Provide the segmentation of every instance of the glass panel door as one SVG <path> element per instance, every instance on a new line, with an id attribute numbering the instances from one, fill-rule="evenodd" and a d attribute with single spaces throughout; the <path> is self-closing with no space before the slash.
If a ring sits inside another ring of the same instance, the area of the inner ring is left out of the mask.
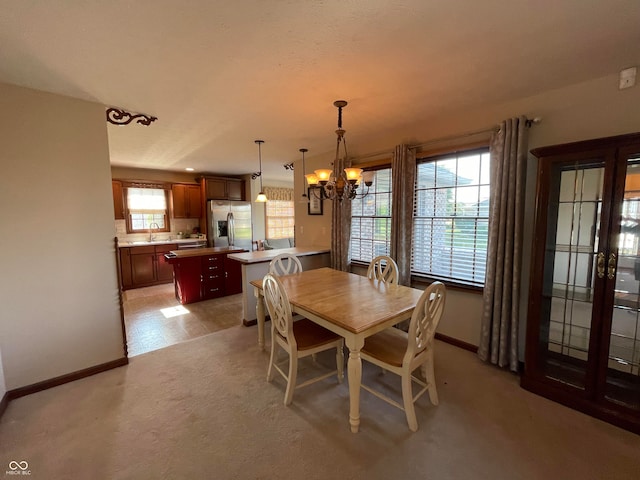
<path id="1" fill-rule="evenodd" d="M 619 207 L 620 211 L 618 246 L 618 255 L 607 260 L 615 267 L 615 286 L 613 310 L 609 339 L 608 352 L 605 389 L 605 399 L 640 412 L 640 154 L 627 159 L 624 193 L 623 200 Z"/>
<path id="2" fill-rule="evenodd" d="M 545 376 L 583 390 L 587 383 L 587 364 L 591 334 L 591 322 L 594 305 L 594 285 L 602 208 L 604 169 L 603 162 L 591 163 L 555 164 L 551 173 L 552 183 L 549 195 L 544 271 L 544 289 L 541 308 L 541 318 L 539 342 L 539 359 Z"/>

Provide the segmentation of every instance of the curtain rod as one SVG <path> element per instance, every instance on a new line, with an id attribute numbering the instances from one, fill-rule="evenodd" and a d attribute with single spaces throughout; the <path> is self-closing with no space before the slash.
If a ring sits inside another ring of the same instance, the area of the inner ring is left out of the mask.
<path id="1" fill-rule="evenodd" d="M 430 145 L 435 143 L 439 143 L 444 141 L 460 139 L 472 136 L 496 132 L 500 130 L 500 124 L 498 124 L 493 127 L 480 130 L 472 131 L 460 134 L 453 135 L 432 140 L 420 144 L 414 145 L 410 145 L 409 148 L 419 148 Z M 525 126 L 530 127 L 533 125 L 538 124 L 542 121 L 541 117 L 536 117 L 532 119 L 525 118 Z"/>
<path id="2" fill-rule="evenodd" d="M 499 131 L 500 125 L 498 124 L 492 127 L 479 130 L 462 133 L 427 141 L 423 143 L 414 145 L 409 145 L 409 148 L 419 148 L 446 141 L 459 139 Z M 394 150 L 383 150 L 381 151 L 365 154 L 352 158 L 358 160 L 385 155 L 392 155 Z M 542 117 L 536 117 L 532 119 L 525 119 L 526 126 L 529 127 L 538 124 L 542 121 Z"/>

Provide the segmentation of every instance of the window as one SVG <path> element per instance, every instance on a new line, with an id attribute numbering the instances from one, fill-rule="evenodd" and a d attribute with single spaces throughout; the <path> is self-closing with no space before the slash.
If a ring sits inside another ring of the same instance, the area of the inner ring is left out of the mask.
<path id="1" fill-rule="evenodd" d="M 294 202 L 291 200 L 268 200 L 266 203 L 266 237 L 270 239 L 289 238 L 294 237 Z"/>
<path id="2" fill-rule="evenodd" d="M 148 231 L 152 228 L 158 231 L 170 231 L 167 207 L 167 194 L 168 190 L 164 188 L 155 188 L 142 186 L 139 185 L 135 187 L 126 187 L 127 227 L 127 233 L 133 233 L 144 232 Z"/>
<path id="3" fill-rule="evenodd" d="M 352 260 L 369 263 L 377 255 L 389 255 L 390 251 L 391 217 L 391 207 L 392 203 L 391 192 L 391 168 L 376 170 L 372 187 L 370 187 L 368 195 L 363 198 L 356 198 L 352 200 L 352 212 L 350 254 Z"/>
<path id="4" fill-rule="evenodd" d="M 488 147 L 477 150 L 457 153 L 422 160 L 417 164 L 413 230 L 412 273 L 447 280 L 454 280 L 473 285 L 484 286 L 487 249 L 490 182 L 489 153 Z"/>

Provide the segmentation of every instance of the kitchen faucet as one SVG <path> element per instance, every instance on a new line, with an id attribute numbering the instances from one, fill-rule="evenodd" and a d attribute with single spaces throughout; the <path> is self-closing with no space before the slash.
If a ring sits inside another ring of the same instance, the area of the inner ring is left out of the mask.
<path id="1" fill-rule="evenodd" d="M 152 222 L 149 226 L 149 242 L 151 242 L 154 240 L 153 231 L 154 225 L 157 231 L 160 228 L 158 224 L 156 222 Z"/>

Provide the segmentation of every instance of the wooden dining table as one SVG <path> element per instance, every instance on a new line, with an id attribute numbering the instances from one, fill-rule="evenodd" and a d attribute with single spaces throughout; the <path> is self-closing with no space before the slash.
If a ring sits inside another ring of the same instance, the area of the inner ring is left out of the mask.
<path id="1" fill-rule="evenodd" d="M 350 402 L 349 420 L 352 433 L 358 432 L 360 423 L 359 407 L 362 372 L 362 363 L 360 352 L 366 338 L 411 317 L 413 311 L 423 291 L 400 285 L 389 285 L 377 280 L 371 280 L 363 276 L 327 268 L 320 268 L 299 273 L 279 277 L 291 303 L 292 313 L 301 315 L 317 323 L 343 337 L 349 351 L 347 367 Z M 265 309 L 262 288 L 262 279 L 257 279 L 250 282 L 254 287 L 257 300 L 258 341 L 260 348 L 264 348 Z"/>

